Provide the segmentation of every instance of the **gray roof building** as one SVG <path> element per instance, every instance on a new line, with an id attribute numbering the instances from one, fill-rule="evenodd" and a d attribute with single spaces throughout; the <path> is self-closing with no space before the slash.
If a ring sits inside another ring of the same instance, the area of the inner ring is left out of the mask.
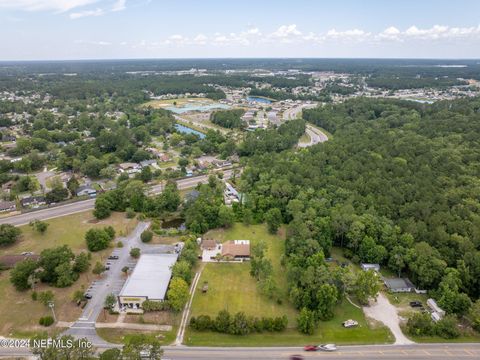
<path id="1" fill-rule="evenodd" d="M 140 258 L 132 273 L 125 283 L 119 295 L 120 302 L 122 303 L 122 298 L 144 298 L 145 300 L 164 301 L 172 274 L 172 268 L 177 260 L 177 254 L 143 254 Z"/>

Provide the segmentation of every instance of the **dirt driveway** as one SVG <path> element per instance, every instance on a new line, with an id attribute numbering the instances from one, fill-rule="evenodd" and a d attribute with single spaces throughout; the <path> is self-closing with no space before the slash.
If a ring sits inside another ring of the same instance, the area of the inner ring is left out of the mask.
<path id="1" fill-rule="evenodd" d="M 400 320 L 397 311 L 396 307 L 391 304 L 384 294 L 380 293 L 377 298 L 377 302 L 373 302 L 370 306 L 363 308 L 365 315 L 371 318 L 381 322 L 389 328 L 395 338 L 395 344 L 399 345 L 412 344 L 413 342 L 406 337 L 403 333 L 400 327 Z"/>

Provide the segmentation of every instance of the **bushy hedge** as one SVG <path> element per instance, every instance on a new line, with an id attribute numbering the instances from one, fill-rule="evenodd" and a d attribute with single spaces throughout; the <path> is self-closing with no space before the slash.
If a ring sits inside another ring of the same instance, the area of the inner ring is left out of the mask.
<path id="1" fill-rule="evenodd" d="M 407 333 L 411 335 L 418 336 L 434 336 L 436 335 L 446 339 L 451 339 L 456 338 L 460 336 L 460 332 L 457 325 L 457 320 L 452 316 L 447 316 L 437 322 L 433 321 L 429 313 L 416 313 L 408 319 L 407 325 Z"/>
<path id="2" fill-rule="evenodd" d="M 190 320 L 190 327 L 195 330 L 200 331 L 212 331 L 235 335 L 247 335 L 255 332 L 260 333 L 265 331 L 272 332 L 280 332 L 286 329 L 288 322 L 286 315 L 274 318 L 270 317 L 263 317 L 261 318 L 249 316 L 242 312 L 238 312 L 232 316 L 228 311 L 224 310 L 218 313 L 217 317 L 213 319 L 208 315 L 200 315 L 197 317 L 192 317 Z"/>
<path id="3" fill-rule="evenodd" d="M 41 317 L 39 320 L 39 324 L 46 327 L 51 326 L 54 322 L 54 320 L 52 316 L 44 316 L 46 317 Z"/>
<path id="4" fill-rule="evenodd" d="M 157 311 L 168 310 L 169 308 L 168 303 L 166 302 L 164 302 L 147 300 L 142 303 L 142 309 L 146 312 L 152 312 Z"/>

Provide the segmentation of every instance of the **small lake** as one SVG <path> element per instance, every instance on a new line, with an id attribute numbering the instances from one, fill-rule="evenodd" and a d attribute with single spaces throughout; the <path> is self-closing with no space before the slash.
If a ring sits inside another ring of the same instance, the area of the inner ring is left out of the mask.
<path id="1" fill-rule="evenodd" d="M 186 229 L 185 224 L 185 220 L 181 218 L 175 218 L 170 220 L 162 222 L 161 227 L 163 229 L 170 229 L 174 228 L 178 230 L 182 230 L 182 231 Z"/>
<path id="2" fill-rule="evenodd" d="M 181 114 L 192 111 L 198 111 L 203 112 L 210 111 L 216 109 L 228 109 L 231 107 L 230 106 L 223 104 L 217 103 L 209 104 L 205 104 L 193 103 L 191 104 L 187 104 L 183 106 L 180 107 L 172 106 L 165 107 L 165 109 L 177 114 Z"/>
<path id="3" fill-rule="evenodd" d="M 250 97 L 247 97 L 247 101 L 251 102 L 255 102 L 267 104 L 271 104 L 273 102 L 270 100 L 265 98 L 252 96 L 248 96 Z"/>
<path id="4" fill-rule="evenodd" d="M 175 126 L 176 130 L 181 133 L 192 134 L 198 135 L 200 138 L 201 139 L 205 138 L 206 135 L 196 130 L 183 125 L 176 123 Z"/>

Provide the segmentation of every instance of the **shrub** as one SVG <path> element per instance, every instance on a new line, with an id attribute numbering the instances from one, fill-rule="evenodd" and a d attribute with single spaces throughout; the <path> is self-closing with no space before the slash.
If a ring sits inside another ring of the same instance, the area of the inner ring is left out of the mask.
<path id="1" fill-rule="evenodd" d="M 130 251 L 130 256 L 134 258 L 139 258 L 140 256 L 140 249 L 138 248 L 132 248 Z"/>
<path id="2" fill-rule="evenodd" d="M 450 315 L 449 315 L 438 321 L 435 325 L 435 333 L 439 336 L 446 339 L 452 339 L 456 338 L 460 336 L 460 332 L 457 326 L 457 321 L 454 316 Z"/>
<path id="3" fill-rule="evenodd" d="M 117 247 L 119 248 L 123 248 L 123 246 L 124 246 L 122 241 L 118 241 L 117 243 Z"/>
<path id="4" fill-rule="evenodd" d="M 151 242 L 151 241 L 153 237 L 153 233 L 151 231 L 147 230 L 146 230 L 142 232 L 141 236 L 141 240 L 143 243 L 147 243 Z"/>
<path id="5" fill-rule="evenodd" d="M 134 210 L 131 208 L 126 208 L 126 217 L 129 219 L 134 218 L 136 214 Z"/>
<path id="6" fill-rule="evenodd" d="M 433 335 L 435 331 L 434 328 L 434 324 L 430 316 L 430 314 L 426 313 L 416 313 L 410 317 L 407 322 L 406 326 L 408 334 L 418 336 L 426 336 Z"/>
<path id="7" fill-rule="evenodd" d="M 52 316 L 44 316 L 46 317 L 41 317 L 39 320 L 39 324 L 46 327 L 51 326 L 54 322 L 54 320 Z"/>
<path id="8" fill-rule="evenodd" d="M 38 293 L 35 291 L 33 291 L 31 295 L 32 300 L 35 301 L 36 301 L 38 297 Z"/>

